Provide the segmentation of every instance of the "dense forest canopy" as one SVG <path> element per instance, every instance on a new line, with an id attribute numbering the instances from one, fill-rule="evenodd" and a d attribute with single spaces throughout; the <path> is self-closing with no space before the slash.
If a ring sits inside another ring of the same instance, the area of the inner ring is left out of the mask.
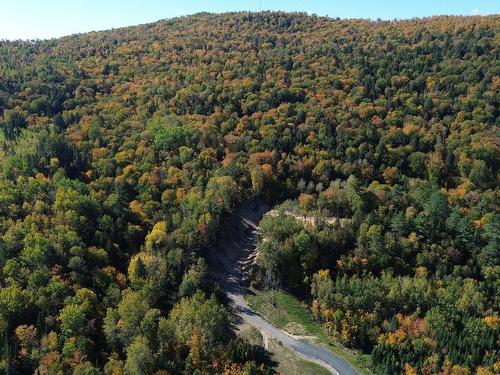
<path id="1" fill-rule="evenodd" d="M 330 334 L 345 345 L 371 353 L 374 371 L 383 374 L 492 374 L 500 372 L 499 352 L 500 218 L 499 213 L 500 17 L 438 17 L 391 22 L 335 19 L 300 14 L 258 13 L 200 14 L 139 26 L 42 41 L 0 41 L 0 302 L 1 370 L 7 373 L 70 374 L 257 374 L 269 371 L 260 353 L 230 333 L 222 295 L 208 277 L 204 256 L 222 221 L 237 203 L 256 195 L 276 203 L 293 198 L 287 209 L 318 217 L 315 225 L 308 225 L 287 214 L 265 219 L 256 282 L 269 287 L 269 279 L 310 303 L 312 312 Z M 327 217 L 343 218 L 330 226 Z"/>

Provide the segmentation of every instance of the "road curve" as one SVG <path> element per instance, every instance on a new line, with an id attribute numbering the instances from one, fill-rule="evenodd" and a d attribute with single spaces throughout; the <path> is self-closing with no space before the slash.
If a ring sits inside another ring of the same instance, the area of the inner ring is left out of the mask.
<path id="1" fill-rule="evenodd" d="M 305 359 L 316 363 L 328 369 L 332 374 L 345 375 L 360 375 L 357 371 L 347 362 L 333 353 L 319 346 L 299 340 L 282 330 L 274 326 L 253 311 L 244 298 L 246 291 L 245 283 L 256 255 L 255 247 L 257 239 L 258 224 L 262 216 L 271 208 L 260 200 L 252 200 L 243 204 L 232 214 L 217 240 L 216 244 L 210 251 L 208 255 L 208 262 L 212 275 L 227 295 L 236 319 L 234 323 L 238 327 L 244 322 L 256 328 L 264 336 L 273 338 L 280 342 L 286 347 Z"/>

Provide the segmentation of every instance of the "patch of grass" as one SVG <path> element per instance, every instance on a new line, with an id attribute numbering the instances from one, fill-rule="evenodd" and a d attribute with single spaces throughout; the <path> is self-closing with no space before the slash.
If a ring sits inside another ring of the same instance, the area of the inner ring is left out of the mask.
<path id="1" fill-rule="evenodd" d="M 315 343 L 333 352 L 348 362 L 359 371 L 362 375 L 369 375 L 373 374 L 369 368 L 370 359 L 368 355 L 364 355 L 348 349 L 343 346 L 331 338 L 314 319 L 307 306 L 296 298 L 288 293 L 281 291 L 261 291 L 253 290 L 254 294 L 247 295 L 246 298 L 251 307 L 268 321 L 277 327 L 283 329 L 297 324 L 303 327 L 305 332 L 303 335 L 316 336 Z"/>
<path id="2" fill-rule="evenodd" d="M 307 306 L 291 295 L 282 291 L 254 291 L 255 295 L 246 295 L 247 300 L 253 308 L 274 325 L 279 328 L 284 329 L 287 324 L 294 323 L 300 324 L 308 334 L 318 336 L 325 335 L 322 329 L 314 320 Z"/>
<path id="3" fill-rule="evenodd" d="M 283 329 L 290 334 L 298 336 L 304 336 L 308 335 L 308 333 L 305 329 L 300 323 L 294 322 L 289 322 L 291 323 L 287 323 Z"/>
<path id="4" fill-rule="evenodd" d="M 238 335 L 249 343 L 253 345 L 263 346 L 263 338 L 261 334 L 256 328 L 249 326 L 244 326 L 240 331 Z"/>

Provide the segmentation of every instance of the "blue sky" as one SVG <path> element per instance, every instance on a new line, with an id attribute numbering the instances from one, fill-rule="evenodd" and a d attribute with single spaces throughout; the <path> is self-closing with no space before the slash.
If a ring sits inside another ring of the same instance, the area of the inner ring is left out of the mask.
<path id="1" fill-rule="evenodd" d="M 483 15 L 500 13 L 500 0 L 477 0 L 473 1 L 459 0 L 315 0 L 253 0 L 249 1 L 227 0 L 92 0 L 0 0 L 0 39 L 43 39 L 83 32 L 133 25 L 205 11 L 212 12 L 221 12 L 243 10 L 258 11 L 262 5 L 262 10 L 304 11 L 332 17 L 386 19 L 421 17 L 446 14 L 463 15 L 479 14 Z"/>

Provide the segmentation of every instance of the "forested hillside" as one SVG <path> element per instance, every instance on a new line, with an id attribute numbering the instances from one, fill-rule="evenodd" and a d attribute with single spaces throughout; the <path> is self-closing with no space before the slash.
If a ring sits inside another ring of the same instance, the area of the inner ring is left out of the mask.
<path id="1" fill-rule="evenodd" d="M 494 374 L 499 372 L 500 220 L 499 208 L 500 122 L 500 17 L 440 17 L 392 22 L 333 19 L 300 14 L 260 13 L 201 14 L 144 25 L 44 41 L 0 42 L 0 313 L 1 371 L 11 374 L 265 374 L 269 369 L 261 353 L 230 333 L 221 293 L 208 277 L 204 257 L 222 222 L 238 203 L 256 194 L 272 203 L 295 200 L 288 209 L 317 218 L 313 226 L 287 215 L 264 219 L 263 234 L 269 239 L 261 244 L 256 284 L 266 287 L 282 287 L 309 303 L 315 316 L 329 334 L 347 346 L 372 354 L 373 369 L 379 374 Z M 346 219 L 335 225 L 323 217 Z"/>

